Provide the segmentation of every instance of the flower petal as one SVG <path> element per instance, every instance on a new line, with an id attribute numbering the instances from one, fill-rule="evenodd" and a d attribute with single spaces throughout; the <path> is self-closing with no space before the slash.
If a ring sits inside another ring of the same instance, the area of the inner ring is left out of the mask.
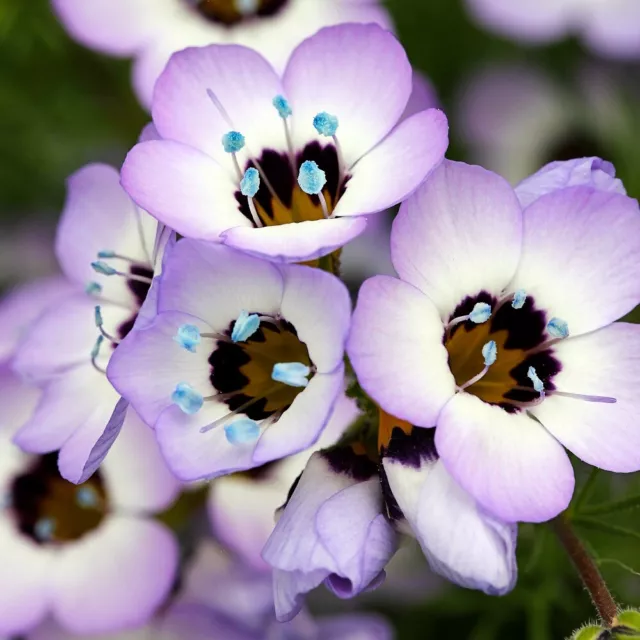
<path id="1" fill-rule="evenodd" d="M 129 152 L 123 166 L 121 178 L 123 187 L 134 201 L 156 218 L 184 236 L 214 240 L 227 228 L 251 224 L 240 212 L 234 196 L 236 189 L 228 173 L 210 157 L 198 150 L 173 140 L 154 140 L 138 144 Z"/>
<path id="2" fill-rule="evenodd" d="M 226 330 L 243 310 L 273 315 L 279 311 L 282 299 L 283 284 L 281 273 L 275 266 L 225 246 L 183 240 L 178 243 L 165 263 L 162 285 L 159 295 L 159 311 L 180 311 L 198 317 L 218 331 Z"/>
<path id="3" fill-rule="evenodd" d="M 418 190 L 401 207 L 400 213 L 394 222 L 391 239 L 392 260 L 400 277 L 427 294 L 438 308 L 442 317 L 446 318 L 465 297 L 485 291 L 495 295 L 499 294 L 512 277 L 516 269 L 520 253 L 522 230 L 521 208 L 512 189 L 504 179 L 479 167 L 448 161 L 444 161 Z"/>
<path id="4" fill-rule="evenodd" d="M 414 69 L 412 79 L 412 92 L 401 119 L 403 121 L 416 114 L 425 110 L 435 108 L 439 108 L 440 103 L 434 86 L 428 78 L 420 72 Z"/>
<path id="5" fill-rule="evenodd" d="M 444 328 L 437 311 L 428 297 L 409 284 L 388 276 L 377 276 L 365 282 L 360 290 L 358 301 L 353 317 L 351 332 L 346 346 L 361 385 L 385 411 L 419 426 L 430 427 L 435 424 L 439 412 L 455 391 L 455 382 L 448 366 L 448 355 L 442 343 Z"/>
<path id="6" fill-rule="evenodd" d="M 339 279 L 328 273 L 314 268 L 296 265 L 284 265 L 280 267 L 284 280 L 284 290 L 281 308 L 282 317 L 293 324 L 301 341 L 306 343 L 312 361 L 320 373 L 327 373 L 335 370 L 343 360 L 345 342 L 349 331 L 351 316 L 351 301 L 347 289 Z"/>
<path id="7" fill-rule="evenodd" d="M 297 453 L 311 446 L 317 441 L 328 422 L 338 397 L 344 386 L 344 369 L 341 365 L 333 374 L 316 374 L 305 389 L 299 394 L 277 422 L 268 427 L 257 442 L 253 456 L 254 467 L 267 462 Z"/>
<path id="8" fill-rule="evenodd" d="M 467 491 L 487 510 L 498 518 L 507 522 L 543 522 L 554 517 L 568 506 L 574 490 L 574 478 L 572 466 L 564 449 L 540 424 L 525 414 L 510 414 L 499 407 L 487 404 L 472 395 L 462 392 L 453 397 L 441 412 L 436 430 L 436 446 L 446 469 L 462 487 Z"/>
<path id="9" fill-rule="evenodd" d="M 164 312 L 159 314 L 146 329 L 133 332 L 119 346 L 110 360 L 108 371 L 108 377 L 114 386 L 132 405 L 143 420 L 151 427 L 155 425 L 162 411 L 172 404 L 171 396 L 179 382 L 186 382 L 195 390 L 205 397 L 212 394 L 214 390 L 209 379 L 210 367 L 207 360 L 211 353 L 205 345 L 199 345 L 194 354 L 179 345 L 174 339 L 180 327 L 185 324 L 195 325 L 202 332 L 211 331 L 210 327 L 199 319 L 189 315 L 177 312 Z"/>
<path id="10" fill-rule="evenodd" d="M 554 386 L 561 391 L 612 397 L 618 401 L 614 404 L 597 403 L 551 395 L 531 411 L 561 443 L 585 462 L 613 472 L 631 472 L 640 470 L 640 434 L 637 427 L 638 403 L 637 385 L 640 378 L 640 326 L 626 323 L 616 323 L 594 333 L 565 340 L 553 347 L 563 368 L 554 378 Z"/>
<path id="11" fill-rule="evenodd" d="M 350 613 L 328 617 L 320 617 L 317 621 L 319 629 L 318 640 L 356 640 L 360 639 L 373 640 L 393 640 L 395 635 L 390 623 L 380 616 L 369 614 Z"/>
<path id="12" fill-rule="evenodd" d="M 542 196 L 526 210 L 524 217 L 524 236 L 521 262 L 510 286 L 513 290 L 523 289 L 534 298 L 537 307 L 547 309 L 550 315 L 561 318 L 568 323 L 571 336 L 585 333 L 606 325 L 616 320 L 640 303 L 640 213 L 637 201 L 619 194 L 605 192 L 586 187 L 571 187 Z"/>
<path id="13" fill-rule="evenodd" d="M 250 227 L 235 227 L 225 232 L 222 239 L 225 244 L 255 256 L 278 262 L 301 262 L 322 257 L 343 246 L 363 232 L 366 227 L 366 219 L 336 219 L 332 218 L 313 221 L 306 221 L 282 225 L 262 227 L 258 229 Z"/>
<path id="14" fill-rule="evenodd" d="M 416 114 L 401 123 L 377 146 L 359 161 L 350 171 L 351 175 L 345 194 L 340 198 L 333 214 L 339 216 L 359 215 L 381 211 L 394 205 L 403 200 L 419 186 L 430 172 L 443 160 L 448 144 L 448 122 L 443 112 L 434 108 Z"/>
<path id="15" fill-rule="evenodd" d="M 232 168 L 232 160 L 224 150 L 221 141 L 222 136 L 231 130 L 239 131 L 245 136 L 248 148 L 257 153 L 264 148 L 285 150 L 286 143 L 281 120 L 272 103 L 274 97 L 283 93 L 280 80 L 270 64 L 259 54 L 251 49 L 235 45 L 213 45 L 205 47 L 185 49 L 174 54 L 156 83 L 152 109 L 154 123 L 163 138 L 175 140 L 205 152 L 225 167 Z M 217 108 L 207 94 L 208 89 L 214 93 L 222 108 Z"/>
<path id="16" fill-rule="evenodd" d="M 103 522 L 99 529 L 72 545 L 61 550 L 52 579 L 52 596 L 54 613 L 59 622 L 71 632 L 79 634 L 105 633 L 145 623 L 162 603 L 173 585 L 178 561 L 178 547 L 171 532 L 160 523 L 117 516 L 111 516 Z"/>
<path id="17" fill-rule="evenodd" d="M 33 629 L 45 616 L 49 607 L 50 595 L 50 582 L 48 578 L 52 569 L 53 556 L 45 550 L 21 535 L 14 523 L 4 514 L 0 514 L 0 563 L 2 567 L 0 574 L 0 633 L 4 636 L 17 636 Z"/>

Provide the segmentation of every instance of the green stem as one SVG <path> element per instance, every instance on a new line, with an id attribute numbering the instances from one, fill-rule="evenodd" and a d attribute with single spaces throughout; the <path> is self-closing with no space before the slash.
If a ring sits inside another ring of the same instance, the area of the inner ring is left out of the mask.
<path id="1" fill-rule="evenodd" d="M 560 515 L 551 523 L 559 539 L 574 565 L 597 610 L 600 617 L 607 627 L 611 628 L 617 624 L 618 608 L 595 562 L 591 557 L 583 543 L 574 531 L 566 516 Z"/>

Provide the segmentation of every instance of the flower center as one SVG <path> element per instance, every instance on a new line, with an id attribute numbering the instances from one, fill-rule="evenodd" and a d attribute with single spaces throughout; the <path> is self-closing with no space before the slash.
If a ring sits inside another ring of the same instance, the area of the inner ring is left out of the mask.
<path id="1" fill-rule="evenodd" d="M 295 399 L 304 389 L 303 382 L 299 385 L 292 384 L 292 372 L 285 372 L 284 376 L 276 376 L 277 367 L 285 363 L 302 365 L 313 372 L 313 367 L 306 344 L 300 340 L 294 327 L 283 318 L 263 318 L 257 330 L 244 340 L 234 341 L 219 340 L 209 359 L 212 369 L 211 382 L 231 411 L 242 413 L 252 420 L 257 421 L 272 417 L 276 418 L 289 408 Z M 233 321 L 226 334 L 231 338 L 237 321 Z"/>
<path id="2" fill-rule="evenodd" d="M 187 0 L 188 4 L 194 7 L 199 14 L 208 21 L 231 27 L 256 17 L 267 17 L 275 15 L 287 4 L 288 0 Z"/>
<path id="3" fill-rule="evenodd" d="M 338 152 L 332 144 L 322 147 L 318 141 L 307 145 L 302 152 L 297 154 L 295 160 L 295 172 L 288 155 L 265 149 L 257 162 L 249 161 L 247 169 L 259 167 L 262 177 L 257 192 L 252 198 L 256 213 L 261 226 L 269 226 L 323 219 L 325 215 L 320 196 L 304 192 L 298 181 L 300 170 L 305 162 L 314 162 L 325 173 L 326 181 L 321 191 L 329 215 L 333 211 L 340 197 L 344 194 L 348 177 L 341 180 Z M 251 202 L 239 189 L 235 195 L 241 213 L 257 227 L 251 208 Z"/>
<path id="4" fill-rule="evenodd" d="M 547 327 L 548 323 L 545 312 L 536 309 L 533 298 L 527 297 L 521 307 L 514 307 L 511 299 L 499 302 L 492 296 L 484 292 L 474 297 L 468 297 L 456 308 L 451 317 L 449 327 L 445 333 L 444 343 L 449 355 L 449 365 L 457 385 L 487 403 L 497 405 L 510 412 L 516 412 L 525 404 L 531 404 L 539 399 L 540 394 L 534 387 L 534 383 L 530 376 L 530 368 L 534 369 L 545 390 L 554 391 L 553 378 L 561 369 L 561 365 L 555 357 Z M 475 322 L 470 319 L 452 324 L 452 320 L 470 315 L 478 303 L 489 305 L 493 314 L 486 322 Z M 496 344 L 498 356 L 488 369 L 483 347 L 492 341 Z M 468 382 L 487 368 L 480 379 L 467 386 Z"/>
<path id="5" fill-rule="evenodd" d="M 148 294 L 151 285 L 150 282 L 153 278 L 153 270 L 143 265 L 132 265 L 129 270 L 130 275 L 138 276 L 148 280 L 149 282 L 143 280 L 127 279 L 127 286 L 132 293 L 136 301 L 136 309 L 132 316 L 118 327 L 118 336 L 122 341 L 130 332 L 134 325 L 138 315 L 138 311 L 144 302 Z"/>
<path id="6" fill-rule="evenodd" d="M 30 469 L 25 473 L 15 478 L 10 489 L 9 508 L 20 531 L 38 544 L 66 543 L 78 540 L 99 526 L 108 510 L 107 494 L 99 471 L 94 474 L 90 480 L 79 486 L 66 481 L 59 474 L 57 463 L 57 453 L 50 453 L 36 458 Z"/>

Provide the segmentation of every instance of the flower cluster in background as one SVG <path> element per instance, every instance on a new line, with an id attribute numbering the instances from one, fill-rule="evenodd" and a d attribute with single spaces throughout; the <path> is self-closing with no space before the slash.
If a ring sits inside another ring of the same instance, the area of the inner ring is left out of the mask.
<path id="1" fill-rule="evenodd" d="M 636 120 L 640 14 L 633 0 L 516 3 L 487 0 L 424 3 L 342 0 L 42 0 L 28 16 L 21 8 L 0 10 L 0 36 L 12 44 L 3 99 L 22 141 L 6 136 L 9 153 L 0 182 L 6 184 L 7 212 L 38 207 L 38 216 L 16 215 L 0 235 L 0 384 L 0 638 L 38 640 L 94 638 L 184 640 L 386 640 L 427 637 L 555 639 L 568 636 L 593 615 L 553 529 L 593 598 L 600 621 L 575 633 L 601 640 L 635 632 L 635 612 L 619 613 L 599 573 L 603 571 L 619 601 L 637 607 L 639 588 L 637 514 L 640 462 L 640 331 L 635 310 L 640 303 L 640 164 Z M 22 64 L 34 66 L 44 46 L 73 90 L 34 100 L 45 88 L 18 74 Z M 24 23 L 35 26 L 22 40 L 15 34 Z"/>

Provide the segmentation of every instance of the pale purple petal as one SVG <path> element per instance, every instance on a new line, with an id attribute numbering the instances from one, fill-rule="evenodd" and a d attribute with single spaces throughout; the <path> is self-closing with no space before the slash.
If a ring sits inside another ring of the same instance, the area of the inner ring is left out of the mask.
<path id="1" fill-rule="evenodd" d="M 302 262 L 322 257 L 343 246 L 363 232 L 366 227 L 366 219 L 333 219 L 311 221 L 306 221 L 282 225 L 268 226 L 257 229 L 252 227 L 240 226 L 230 229 L 223 234 L 222 239 L 225 244 L 255 256 L 278 262 Z"/>
<path id="2" fill-rule="evenodd" d="M 359 215 L 378 212 L 390 207 L 405 199 L 423 182 L 428 175 L 443 159 L 448 146 L 448 123 L 443 111 L 431 109 L 416 114 L 404 121 L 386 137 L 383 141 L 364 157 L 350 170 L 351 176 L 344 195 L 340 198 L 333 214 L 339 216 Z"/>
<path id="3" fill-rule="evenodd" d="M 427 294 L 438 308 L 445 319 L 465 297 L 484 291 L 496 295 L 506 286 L 516 270 L 520 253 L 522 230 L 521 208 L 512 189 L 504 179 L 479 167 L 446 160 L 432 173 L 424 184 L 404 203 L 394 223 L 391 238 L 392 260 L 400 277 Z"/>
<path id="4" fill-rule="evenodd" d="M 435 88 L 429 79 L 419 71 L 414 68 L 413 73 L 412 92 L 403 114 L 400 120 L 402 121 L 422 111 L 433 108 L 440 108 L 440 103 Z"/>
<path id="5" fill-rule="evenodd" d="M 486 404 L 476 397 L 462 391 L 447 403 L 439 417 L 436 432 L 436 445 L 445 467 L 462 488 L 469 492 L 484 508 L 498 518 L 507 522 L 544 522 L 556 516 L 568 506 L 574 490 L 574 477 L 571 463 L 562 446 L 537 422 L 523 413 L 511 414 L 498 406 Z"/>
<path id="6" fill-rule="evenodd" d="M 215 241 L 223 231 L 232 227 L 251 224 L 240 212 L 234 194 L 237 189 L 228 173 L 210 157 L 198 150 L 173 140 L 154 140 L 138 144 L 128 154 L 122 169 L 122 185 L 134 201 L 161 222 L 173 228 L 181 235 Z"/>
<path id="7" fill-rule="evenodd" d="M 524 212 L 524 234 L 522 258 L 510 288 L 515 291 L 523 288 L 534 299 L 537 307 L 548 310 L 549 315 L 561 318 L 568 323 L 570 334 L 575 335 L 588 332 L 611 323 L 635 307 L 640 301 L 640 212 L 637 201 L 616 193 L 598 191 L 588 187 L 571 187 L 541 197 Z"/>
<path id="8" fill-rule="evenodd" d="M 533 408 L 532 412 L 561 443 L 587 463 L 615 472 L 632 472 L 640 470 L 640 434 L 637 426 L 638 402 L 637 386 L 640 379 L 640 326 L 632 324 L 617 323 L 596 332 L 563 341 L 554 346 L 556 356 L 562 364 L 562 370 L 553 378 L 554 386 L 560 391 L 616 398 L 616 404 L 591 402 L 551 395 L 541 404 Z"/>
<path id="9" fill-rule="evenodd" d="M 398 122 L 405 108 L 412 90 L 412 70 L 402 46 L 391 33 L 374 24 L 363 25 L 349 24 L 325 28 L 299 45 L 290 58 L 283 80 L 286 95 L 293 109 L 292 132 L 295 143 L 299 145 L 309 141 L 313 119 L 318 112 L 325 111 L 338 117 L 340 124 L 337 134 L 347 166 L 350 166 L 382 140 Z"/>
<path id="10" fill-rule="evenodd" d="M 318 640 L 393 640 L 395 636 L 392 625 L 379 615 L 351 613 L 330 617 L 322 617 L 317 620 L 319 629 Z"/>
<path id="11" fill-rule="evenodd" d="M 427 296 L 408 283 L 386 276 L 377 276 L 363 283 L 353 317 L 347 350 L 361 385 L 386 411 L 419 426 L 430 427 L 434 425 L 440 411 L 455 391 L 455 382 L 448 366 L 448 355 L 442 343 L 444 327 L 436 309 Z"/>
<path id="12" fill-rule="evenodd" d="M 143 624 L 151 617 L 169 593 L 175 579 L 178 559 L 178 546 L 171 532 L 160 523 L 123 517 L 111 516 L 91 535 L 86 536 L 75 544 L 61 550 L 54 571 L 51 576 L 52 588 L 51 595 L 54 614 L 60 623 L 70 631 L 79 634 L 103 633 Z"/>
<path id="13" fill-rule="evenodd" d="M 619 193 L 626 196 L 626 191 L 621 181 L 615 177 L 616 173 L 614 167 L 611 163 L 596 157 L 591 157 L 572 160 L 552 162 L 546 165 L 533 175 L 519 183 L 515 190 L 521 205 L 526 208 L 541 196 L 571 186 L 589 186 L 601 191 Z"/>
<path id="14" fill-rule="evenodd" d="M 596 2 L 589 5 L 584 27 L 584 38 L 587 44 L 594 50 L 603 55 L 621 59 L 637 59 L 640 55 L 640 5 L 634 0 L 620 0 L 614 4 L 606 2 L 600 3 Z"/>

